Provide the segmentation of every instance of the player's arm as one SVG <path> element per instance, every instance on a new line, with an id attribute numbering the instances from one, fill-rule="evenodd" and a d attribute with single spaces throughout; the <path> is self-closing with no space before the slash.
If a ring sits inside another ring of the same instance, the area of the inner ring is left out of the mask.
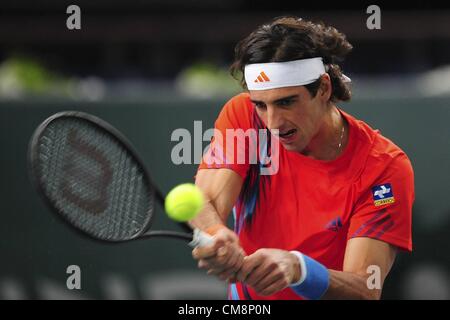
<path id="1" fill-rule="evenodd" d="M 240 246 L 238 236 L 231 230 L 226 227 L 226 221 L 239 195 L 243 182 L 241 176 L 232 170 L 223 168 L 224 169 L 203 169 L 198 171 L 196 178 L 196 185 L 202 190 L 205 200 L 205 204 L 203 210 L 189 223 L 193 226 L 214 235 L 215 241 L 212 246 L 195 248 L 192 252 L 194 259 L 198 260 L 198 264 L 200 268 L 207 269 L 209 274 L 217 275 L 220 279 L 225 280 L 234 275 L 237 270 L 241 267 L 243 260 L 244 252 Z"/>
<path id="2" fill-rule="evenodd" d="M 232 170 L 223 168 L 224 169 L 202 169 L 197 172 L 195 184 L 199 187 L 203 194 L 205 202 L 203 210 L 192 220 L 188 223 L 193 226 L 203 230 L 205 230 L 218 224 L 225 225 L 228 217 L 239 195 L 243 182 L 241 177 Z"/>
<path id="3" fill-rule="evenodd" d="M 355 212 L 352 217 L 348 233 L 351 236 L 347 243 L 343 268 L 343 272 L 339 272 L 330 270 L 330 281 L 329 288 L 324 298 L 332 299 L 347 298 L 353 298 L 380 299 L 383 283 L 394 262 L 396 254 L 396 248 L 400 247 L 406 250 L 411 250 L 411 215 L 414 196 L 414 173 L 409 159 L 403 154 L 398 154 L 384 171 L 383 176 L 378 178 L 382 187 L 381 181 L 390 181 L 391 196 L 394 197 L 395 191 L 395 201 L 387 205 L 381 210 L 374 205 L 375 193 L 371 190 L 365 193 L 358 203 L 360 203 L 359 208 L 355 208 Z M 354 237 L 362 230 L 366 230 L 370 237 Z M 367 279 L 372 286 L 379 280 L 379 289 L 369 289 Z M 378 163 L 374 163 L 366 167 L 371 168 L 375 167 Z M 378 270 L 380 279 L 376 279 Z M 371 229 L 375 232 L 370 235 Z M 381 222 L 386 221 L 384 226 Z"/>
<path id="4" fill-rule="evenodd" d="M 388 243 L 374 239 L 361 237 L 350 239 L 347 244 L 344 261 L 343 271 L 329 270 L 329 285 L 328 289 L 323 297 L 325 299 L 379 299 L 381 295 L 383 283 L 393 264 L 396 256 L 396 248 Z"/>
<path id="5" fill-rule="evenodd" d="M 378 240 L 367 238 L 353 238 L 347 242 L 343 271 L 328 270 L 318 262 L 298 252 L 295 253 L 277 249 L 261 249 L 244 259 L 244 263 L 237 275 L 238 280 L 245 282 L 261 295 L 271 295 L 290 286 L 296 293 L 305 298 L 312 299 L 380 299 L 383 283 L 394 261 L 396 253 L 395 248 L 387 243 Z M 372 284 L 379 288 L 373 288 Z"/>

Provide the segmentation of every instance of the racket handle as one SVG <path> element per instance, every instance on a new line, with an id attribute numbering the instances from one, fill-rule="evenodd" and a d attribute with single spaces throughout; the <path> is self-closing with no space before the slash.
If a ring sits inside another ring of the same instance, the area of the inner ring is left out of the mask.
<path id="1" fill-rule="evenodd" d="M 213 237 L 197 228 L 193 230 L 193 239 L 189 244 L 192 248 L 199 247 L 207 246 L 211 245 L 214 241 Z"/>

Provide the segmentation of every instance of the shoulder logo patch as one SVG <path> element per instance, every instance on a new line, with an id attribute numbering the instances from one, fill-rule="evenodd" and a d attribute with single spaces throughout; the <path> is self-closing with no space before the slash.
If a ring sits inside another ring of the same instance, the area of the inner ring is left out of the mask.
<path id="1" fill-rule="evenodd" d="M 375 206 L 380 206 L 386 204 L 394 203 L 395 201 L 391 184 L 390 183 L 386 183 L 384 184 L 372 187 L 372 191 L 374 203 Z"/>

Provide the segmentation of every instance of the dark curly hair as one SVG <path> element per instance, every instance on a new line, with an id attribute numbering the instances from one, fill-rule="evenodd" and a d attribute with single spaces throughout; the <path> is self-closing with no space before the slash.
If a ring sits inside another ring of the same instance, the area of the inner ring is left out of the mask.
<path id="1" fill-rule="evenodd" d="M 295 17 L 285 16 L 274 19 L 271 23 L 262 25 L 236 45 L 234 61 L 230 68 L 231 74 L 240 81 L 242 86 L 246 88 L 244 73 L 245 65 L 254 63 L 283 62 L 316 57 L 322 57 L 327 71 L 331 79 L 332 89 L 331 101 L 348 101 L 351 97 L 351 91 L 348 83 L 344 82 L 340 65 L 346 56 L 354 47 L 346 40 L 346 36 L 333 27 L 321 23 L 315 23 Z M 305 86 L 314 98 L 320 85 L 320 79 Z"/>

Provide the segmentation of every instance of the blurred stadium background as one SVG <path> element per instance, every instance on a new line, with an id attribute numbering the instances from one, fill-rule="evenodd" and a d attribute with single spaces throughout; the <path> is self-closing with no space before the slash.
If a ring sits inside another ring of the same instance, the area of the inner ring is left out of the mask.
<path id="1" fill-rule="evenodd" d="M 439 7 L 427 1 L 410 1 L 406 4 L 364 3 L 358 5 L 311 3 L 297 4 L 286 1 L 267 2 L 236 0 L 219 1 L 197 0 L 119 0 L 77 1 L 47 0 L 31 1 L 17 0 L 0 3 L 0 130 L 1 134 L 0 201 L 0 299 L 222 299 L 226 297 L 223 284 L 197 270 L 188 248 L 175 240 L 157 240 L 115 245 L 93 243 L 74 234 L 52 216 L 35 193 L 27 177 L 26 156 L 28 140 L 36 126 L 51 113 L 68 109 L 83 110 L 104 118 L 122 131 L 133 143 L 150 167 L 156 181 L 164 191 L 181 182 L 192 180 L 197 165 L 173 165 L 170 159 L 171 150 L 177 142 L 171 141 L 171 133 L 178 128 L 185 128 L 193 133 L 195 120 L 203 120 L 203 131 L 213 126 L 214 119 L 224 102 L 240 89 L 227 72 L 235 43 L 258 25 L 280 15 L 291 14 L 326 22 L 344 32 L 355 48 L 343 68 L 353 80 L 353 101 L 339 106 L 379 129 L 407 152 L 415 168 L 416 198 L 414 210 L 414 253 L 401 253 L 386 283 L 383 299 L 450 299 L 450 205 L 448 194 L 450 188 L 450 5 L 441 3 Z M 83 289 L 70 291 L 66 287 L 66 268 L 70 265 L 80 265 Z M 66 9 L 71 3 L 81 7 L 81 30 L 66 29 Z M 378 4 L 381 8 L 381 30 L 366 29 L 367 9 L 368 4 Z M 171 226 L 159 210 L 154 228 Z"/>

